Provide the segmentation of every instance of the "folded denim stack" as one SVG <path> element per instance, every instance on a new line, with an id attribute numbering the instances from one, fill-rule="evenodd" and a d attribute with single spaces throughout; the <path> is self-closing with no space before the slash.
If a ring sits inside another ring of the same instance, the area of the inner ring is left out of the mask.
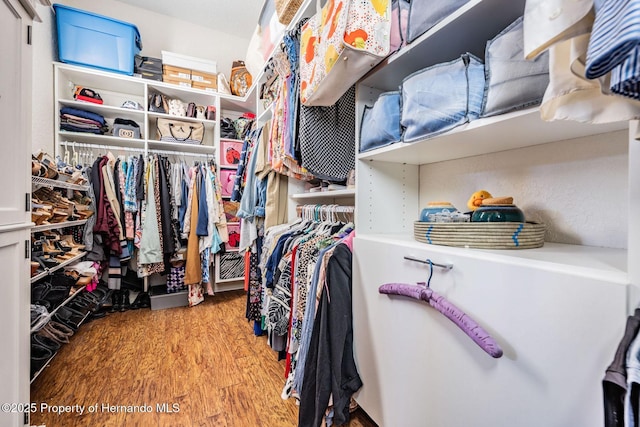
<path id="1" fill-rule="evenodd" d="M 402 134 L 402 129 L 400 123 L 400 109 L 401 95 L 399 91 L 392 91 L 390 92 L 382 93 L 372 107 L 365 106 L 362 119 L 363 124 L 360 128 L 360 152 L 363 152 L 386 146 L 401 140 Z"/>
<path id="2" fill-rule="evenodd" d="M 60 129 L 69 131 L 78 132 L 98 134 L 104 134 L 108 131 L 108 127 L 104 118 L 104 117 L 99 114 L 88 111 L 70 107 L 63 107 L 60 111 Z"/>
<path id="3" fill-rule="evenodd" d="M 401 94 L 397 92 L 383 92 L 373 106 L 365 106 L 360 129 L 360 151 L 365 152 L 400 141 L 409 143 L 436 136 L 475 119 L 506 113 L 540 104 L 549 82 L 549 59 L 546 53 L 533 60 L 525 60 L 523 48 L 523 19 L 521 16 L 486 44 L 486 65 L 478 58 L 468 53 L 453 61 L 434 65 L 411 74 L 402 81 Z"/>
<path id="4" fill-rule="evenodd" d="M 485 80 L 484 75 L 484 65 L 480 59 L 468 53 L 455 60 L 446 63 L 438 64 L 416 72 L 405 78 L 402 84 L 402 101 L 401 124 L 405 129 L 403 138 L 404 142 L 412 142 L 429 137 L 433 137 L 479 117 L 482 105 Z"/>
<path id="5" fill-rule="evenodd" d="M 549 83 L 549 54 L 545 52 L 533 60 L 526 60 L 524 56 L 524 44 L 523 17 L 520 17 L 487 43 L 485 54 L 485 75 L 486 81 L 483 104 L 482 117 L 492 116 L 530 107 L 540 104 Z"/>

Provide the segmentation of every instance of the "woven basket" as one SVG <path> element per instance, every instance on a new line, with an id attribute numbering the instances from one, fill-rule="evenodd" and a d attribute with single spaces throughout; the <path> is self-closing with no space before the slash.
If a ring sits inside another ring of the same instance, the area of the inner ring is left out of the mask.
<path id="1" fill-rule="evenodd" d="M 546 228 L 545 224 L 531 223 L 495 222 L 491 223 L 474 222 L 470 223 L 440 223 L 415 221 L 414 226 L 414 237 L 417 241 L 429 244 L 486 249 L 524 249 L 543 247 Z"/>
<path id="2" fill-rule="evenodd" d="M 275 0 L 276 11 L 278 18 L 279 22 L 284 25 L 288 25 L 292 20 L 298 10 L 303 2 L 303 0 Z"/>

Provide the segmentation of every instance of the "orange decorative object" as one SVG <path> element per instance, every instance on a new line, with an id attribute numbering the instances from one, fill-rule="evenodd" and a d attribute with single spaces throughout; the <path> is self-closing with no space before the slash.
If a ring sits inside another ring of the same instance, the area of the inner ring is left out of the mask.
<path id="1" fill-rule="evenodd" d="M 368 35 L 366 31 L 362 29 L 359 29 L 344 35 L 344 41 L 348 44 L 354 47 L 361 49 L 365 48 L 365 43 L 368 38 Z"/>

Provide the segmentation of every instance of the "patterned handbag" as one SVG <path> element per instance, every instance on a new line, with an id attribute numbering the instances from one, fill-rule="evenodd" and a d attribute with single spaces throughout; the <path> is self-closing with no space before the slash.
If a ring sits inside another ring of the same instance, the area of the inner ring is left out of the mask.
<path id="1" fill-rule="evenodd" d="M 390 53 L 391 0 L 328 0 L 322 8 L 317 0 L 317 13 L 305 23 L 301 30 L 300 55 L 300 98 L 303 105 L 312 106 L 329 106 L 334 104 L 352 85 Z"/>

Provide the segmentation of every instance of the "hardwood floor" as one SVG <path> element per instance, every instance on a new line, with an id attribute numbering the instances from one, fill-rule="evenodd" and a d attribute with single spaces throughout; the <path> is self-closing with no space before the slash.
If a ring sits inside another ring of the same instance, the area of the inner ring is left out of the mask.
<path id="1" fill-rule="evenodd" d="M 284 427 L 297 425 L 298 408 L 294 399 L 282 400 L 280 396 L 284 382 L 284 361 L 278 362 L 276 353 L 269 348 L 264 337 L 256 337 L 244 316 L 246 295 L 241 291 L 218 293 L 196 307 L 152 311 L 144 309 L 111 314 L 82 326 L 68 345 L 62 348 L 45 371 L 33 382 L 31 389 L 31 401 L 37 404 L 38 411 L 31 414 L 31 425 L 62 426 L 146 426 Z M 375 427 L 374 423 L 359 409 L 352 416 L 349 427 Z M 55 405 L 85 406 L 84 414 L 72 413 L 57 414 L 51 411 Z M 116 411 L 122 406 L 132 405 L 148 412 Z M 89 414 L 90 405 L 96 411 Z"/>

